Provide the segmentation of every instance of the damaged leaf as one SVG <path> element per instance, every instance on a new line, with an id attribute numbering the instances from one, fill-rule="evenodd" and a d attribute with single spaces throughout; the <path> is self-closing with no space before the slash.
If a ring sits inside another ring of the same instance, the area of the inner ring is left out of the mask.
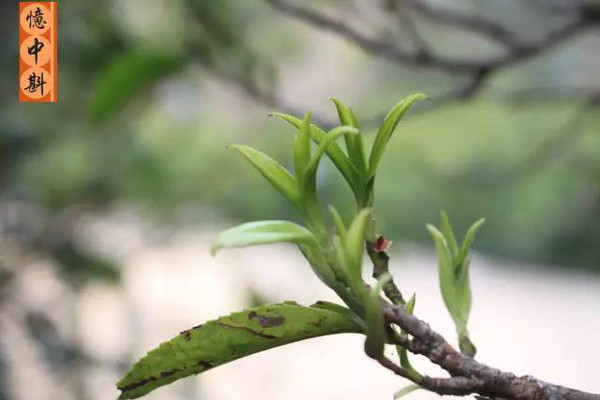
<path id="1" fill-rule="evenodd" d="M 121 392 L 120 399 L 132 399 L 140 397 L 155 389 L 191 375 L 200 373 L 231 361 L 265 350 L 310 338 L 340 333 L 361 333 L 361 327 L 353 320 L 345 307 L 318 304 L 310 307 L 301 306 L 291 301 L 279 304 L 268 305 L 237 312 L 206 323 L 185 331 L 151 351 L 134 365 L 128 373 L 118 382 L 117 387 Z"/>

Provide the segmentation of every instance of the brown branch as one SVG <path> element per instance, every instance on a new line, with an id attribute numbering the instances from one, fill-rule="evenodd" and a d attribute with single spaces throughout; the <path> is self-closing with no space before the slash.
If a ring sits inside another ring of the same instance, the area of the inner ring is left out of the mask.
<path id="1" fill-rule="evenodd" d="M 387 40 L 370 37 L 360 32 L 344 22 L 315 11 L 311 9 L 293 5 L 284 0 L 266 0 L 271 6 L 285 14 L 323 30 L 332 32 L 338 35 L 357 46 L 367 53 L 385 59 L 403 64 L 409 66 L 415 66 L 439 68 L 451 72 L 468 72 L 479 69 L 483 65 L 479 62 L 474 62 L 433 57 L 427 54 L 419 53 L 412 53 L 400 48 Z"/>
<path id="2" fill-rule="evenodd" d="M 403 50 L 386 39 L 381 39 L 368 36 L 352 27 L 349 23 L 331 17 L 306 7 L 294 5 L 285 0 L 266 0 L 271 6 L 285 14 L 320 29 L 334 33 L 357 46 L 367 53 L 385 59 L 407 66 L 439 69 L 451 73 L 476 73 L 480 71 L 489 71 L 519 62 L 546 51 L 590 26 L 595 24 L 599 21 L 583 14 L 572 22 L 566 24 L 560 28 L 547 34 L 544 38 L 532 43 L 520 43 L 511 47 L 511 51 L 504 55 L 486 60 L 471 60 L 448 58 L 438 55 L 419 52 L 413 53 Z"/>
<path id="3" fill-rule="evenodd" d="M 415 112 L 423 112 L 442 106 L 452 101 L 473 98 L 481 91 L 490 75 L 497 70 L 544 51 L 598 21 L 582 14 L 579 19 L 549 34 L 543 39 L 533 44 L 519 46 L 503 56 L 492 60 L 475 61 L 448 59 L 432 54 L 429 50 L 424 51 L 419 44 L 416 53 L 409 52 L 398 47 L 387 41 L 366 36 L 342 21 L 338 21 L 310 9 L 293 5 L 283 0 L 265 0 L 275 8 L 291 16 L 324 30 L 332 31 L 358 46 L 368 53 L 397 62 L 403 65 L 436 68 L 452 73 L 459 72 L 467 76 L 459 78 L 464 82 L 446 93 L 435 97 L 432 101 L 415 108 Z M 200 59 L 203 65 L 213 72 L 219 78 L 234 85 L 250 98 L 267 106 L 292 115 L 303 115 L 304 111 L 276 93 L 274 89 L 265 89 L 250 76 L 245 76 L 208 63 Z M 316 115 L 314 121 L 325 128 L 335 127 L 338 122 Z M 367 128 L 380 123 L 384 115 L 378 115 L 364 120 L 363 126 Z"/>
<path id="4" fill-rule="evenodd" d="M 457 377 L 443 378 L 433 378 L 425 376 L 419 378 L 411 376 L 407 371 L 387 358 L 383 356 L 376 359 L 384 368 L 388 369 L 396 374 L 413 382 L 427 390 L 435 392 L 441 395 L 467 395 L 473 392 L 477 386 L 477 380 L 458 376 Z"/>
<path id="5" fill-rule="evenodd" d="M 477 393 L 477 398 L 517 400 L 600 400 L 600 394 L 593 394 L 542 381 L 530 376 L 523 376 L 519 377 L 511 373 L 501 371 L 478 362 L 469 356 L 459 352 L 446 342 L 443 337 L 431 329 L 428 324 L 411 315 L 405 313 L 402 305 L 394 305 L 384 302 L 384 315 L 388 323 L 396 324 L 413 336 L 413 340 L 408 342 L 403 338 L 396 335 L 391 336 L 392 340 L 397 344 L 416 354 L 424 355 L 451 375 L 451 378 L 438 378 L 426 376 L 416 377 L 384 356 L 375 359 L 383 366 L 400 376 L 410 380 L 425 389 L 443 395 L 454 395 L 463 396 Z"/>
<path id="6" fill-rule="evenodd" d="M 385 251 L 376 249 L 376 243 L 371 241 L 366 242 L 367 253 L 373 264 L 373 278 L 378 279 L 387 274 L 389 274 L 389 265 L 388 267 L 389 257 Z M 385 296 L 394 304 L 399 304 L 403 305 L 406 303 L 401 292 L 394 282 L 393 278 L 390 278 L 388 282 L 384 284 L 383 289 Z"/>
<path id="7" fill-rule="evenodd" d="M 459 380 L 453 380 L 424 377 L 420 384 L 424 387 L 441 394 L 455 394 L 462 395 L 474 393 L 487 397 L 520 400 L 600 400 L 600 394 L 592 394 L 545 382 L 530 376 L 518 377 L 511 373 L 501 371 L 480 363 L 472 358 L 457 351 L 439 334 L 432 330 L 428 324 L 414 316 L 407 314 L 401 306 L 384 303 L 383 310 L 387 322 L 398 326 L 414 337 L 407 349 L 413 353 L 423 355 L 445 370 L 454 378 L 463 378 Z"/>
<path id="8" fill-rule="evenodd" d="M 395 14 L 397 17 L 401 27 L 405 29 L 412 39 L 413 45 L 415 46 L 418 53 L 417 57 L 429 57 L 431 52 L 430 47 L 426 40 L 421 35 L 417 26 L 410 15 L 403 10 L 401 6 L 403 5 L 405 0 L 389 0 L 386 4 L 387 9 Z"/>
<path id="9" fill-rule="evenodd" d="M 520 37 L 513 33 L 500 23 L 480 15 L 467 15 L 455 12 L 450 9 L 439 9 L 430 5 L 423 1 L 419 0 L 403 0 L 413 9 L 420 14 L 436 22 L 454 26 L 479 34 L 503 45 L 508 48 L 518 48 L 522 46 L 522 42 Z"/>

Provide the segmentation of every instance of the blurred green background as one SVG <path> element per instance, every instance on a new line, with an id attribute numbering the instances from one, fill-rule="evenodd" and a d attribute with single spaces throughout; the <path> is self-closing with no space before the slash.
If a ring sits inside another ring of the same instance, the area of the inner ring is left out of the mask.
<path id="1" fill-rule="evenodd" d="M 426 92 L 434 101 L 463 78 L 420 67 L 408 68 L 372 56 L 330 34 L 312 29 L 283 16 L 264 2 L 182 1 L 64 2 L 60 16 L 60 100 L 59 104 L 25 105 L 16 103 L 14 73 L 16 51 L 14 5 L 3 5 L 2 66 L 1 199 L 29 205 L 49 219 L 72 207 L 108 207 L 124 201 L 163 223 L 189 222 L 188 212 L 200 219 L 296 218 L 292 211 L 237 155 L 227 151 L 226 144 L 240 142 L 257 147 L 289 163 L 292 132 L 286 125 L 265 117 L 278 106 L 252 97 L 252 84 L 267 94 L 282 98 L 303 113 L 306 109 L 333 122 L 334 114 L 327 97 L 340 97 L 368 119 L 387 111 L 396 101 L 415 91 Z M 488 78 L 476 98 L 453 102 L 408 117 L 402 124 L 385 159 L 377 189 L 377 211 L 385 225 L 380 229 L 395 239 L 427 240 L 423 223 L 436 220 L 439 209 L 445 209 L 461 228 L 480 215 L 488 218 L 486 233 L 476 245 L 487 252 L 512 258 L 538 260 L 568 267 L 600 268 L 600 153 L 598 104 L 587 100 L 598 90 L 600 60 L 597 54 L 597 31 L 591 30 L 514 66 L 498 69 Z M 493 43 L 424 21 L 420 29 L 430 44 L 455 58 L 478 59 L 494 53 Z M 524 43 L 541 35 L 523 24 L 523 13 L 536 11 L 532 3 L 477 1 L 462 4 L 467 13 L 489 13 L 522 34 Z M 360 7 L 375 9 L 369 19 L 379 17 L 390 26 L 377 28 L 401 44 L 410 41 L 386 11 L 383 4 L 371 6 L 334 1 L 312 3 L 317 8 L 352 13 L 346 22 L 360 26 L 371 21 L 358 19 Z M 348 192 L 329 168 L 321 177 L 326 200 L 347 203 Z M 554 28 L 567 13 L 540 9 L 538 32 Z M 376 128 L 378 119 L 371 119 L 367 127 Z"/>
<path id="2" fill-rule="evenodd" d="M 430 95 L 430 104 L 417 105 L 401 123 L 381 164 L 376 190 L 376 211 L 380 231 L 394 240 L 431 244 L 423 225 L 438 220 L 439 210 L 445 209 L 460 232 L 479 216 L 488 220 L 474 248 L 494 256 L 549 265 L 556 268 L 600 270 L 600 68 L 599 11 L 596 1 L 424 1 L 432 9 L 485 22 L 491 20 L 505 27 L 519 42 L 513 47 L 476 24 L 463 24 L 460 19 L 440 19 L 407 1 L 324 1 L 142 0 L 62 1 L 59 8 L 59 102 L 55 104 L 19 104 L 17 98 L 17 3 L 3 2 L 0 8 L 0 88 L 3 94 L 0 109 L 0 294 L 31 256 L 50 259 L 60 267 L 62 278 L 76 291 L 91 280 L 119 281 L 118 258 L 79 238 L 77 228 L 85 216 L 122 209 L 132 210 L 145 223 L 167 236 L 194 226 L 213 226 L 257 219 L 299 219 L 292 208 L 226 145 L 243 142 L 266 152 L 291 167 L 293 129 L 266 114 L 278 110 L 299 114 L 309 110 L 327 127 L 336 120 L 330 97 L 337 97 L 357 110 L 370 142 L 382 117 L 393 104 L 414 91 Z M 353 212 L 350 193 L 329 162 L 319 171 L 323 202 L 339 204 L 346 216 Z M 427 54 L 468 62 L 509 57 L 514 51 L 516 60 L 473 71 L 450 71 L 437 67 Z M 360 47 L 336 22 L 382 45 L 382 52 Z M 386 45 L 413 56 L 413 61 L 395 60 Z M 552 37 L 565 26 L 579 23 L 582 27 Z M 306 9 L 321 16 L 321 20 L 299 12 Z M 5 390 L 0 399 L 11 398 Z"/>

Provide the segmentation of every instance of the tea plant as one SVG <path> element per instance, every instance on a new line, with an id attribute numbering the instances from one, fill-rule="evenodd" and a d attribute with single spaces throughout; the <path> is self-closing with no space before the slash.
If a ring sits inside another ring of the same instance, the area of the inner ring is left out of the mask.
<path id="1" fill-rule="evenodd" d="M 422 94 L 414 94 L 401 101 L 388 113 L 378 131 L 370 151 L 365 148 L 359 120 L 351 108 L 334 99 L 341 126 L 326 132 L 311 122 L 310 112 L 302 119 L 280 113 L 271 114 L 290 123 L 297 131 L 294 146 L 294 174 L 260 151 L 244 145 L 230 146 L 247 159 L 298 211 L 304 223 L 300 225 L 289 221 L 275 220 L 246 223 L 222 232 L 213 245 L 213 254 L 221 249 L 287 241 L 296 245 L 320 280 L 337 294 L 346 306 L 320 301 L 307 307 L 291 301 L 252 308 L 231 314 L 186 330 L 148 353 L 117 384 L 122 399 L 138 398 L 159 387 L 188 376 L 200 373 L 241 357 L 297 341 L 339 333 L 355 333 L 365 335 L 364 351 L 368 357 L 413 383 L 394 394 L 398 398 L 420 388 L 441 394 L 463 395 L 474 394 L 492 398 L 517 399 L 600 399 L 599 395 L 590 394 L 543 382 L 528 376 L 520 377 L 488 367 L 475 360 L 476 349 L 469 337 L 467 327 L 471 304 L 469 272 L 471 242 L 484 221 L 480 219 L 468 230 L 462 243 L 458 242 L 447 215 L 442 211 L 440 228 L 426 225 L 437 247 L 440 288 L 445 305 L 457 328 L 459 351 L 414 315 L 416 296 L 406 301 L 392 279 L 388 269 L 390 241 L 377 233 L 372 207 L 374 202 L 374 185 L 380 161 L 397 125 L 413 104 L 427 98 Z M 317 190 L 317 170 L 324 155 L 328 156 L 349 186 L 356 200 L 356 212 L 349 224 L 345 222 L 333 206 L 329 206 L 329 219 L 323 213 Z M 423 355 L 449 373 L 450 377 L 429 377 L 416 370 L 410 362 L 409 353 Z M 372 264 L 375 283 L 369 286 L 362 278 L 365 252 Z M 397 363 L 384 352 L 386 345 L 395 345 L 399 356 Z M 345 143 L 345 153 L 335 140 L 342 137 Z M 316 150 L 312 150 L 311 142 L 316 143 Z"/>

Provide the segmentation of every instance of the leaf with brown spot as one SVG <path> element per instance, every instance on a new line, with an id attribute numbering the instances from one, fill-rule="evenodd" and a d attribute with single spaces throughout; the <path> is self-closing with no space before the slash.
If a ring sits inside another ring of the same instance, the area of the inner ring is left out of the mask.
<path id="1" fill-rule="evenodd" d="M 179 379 L 196 374 L 248 355 L 301 340 L 338 333 L 361 332 L 361 328 L 350 315 L 351 311 L 340 306 L 336 309 L 315 306 L 307 307 L 288 302 L 258 307 L 231 314 L 185 331 L 151 351 L 134 365 L 128 373 L 116 384 L 121 393 L 120 399 L 131 399 L 140 397 L 159 387 L 169 384 Z"/>

